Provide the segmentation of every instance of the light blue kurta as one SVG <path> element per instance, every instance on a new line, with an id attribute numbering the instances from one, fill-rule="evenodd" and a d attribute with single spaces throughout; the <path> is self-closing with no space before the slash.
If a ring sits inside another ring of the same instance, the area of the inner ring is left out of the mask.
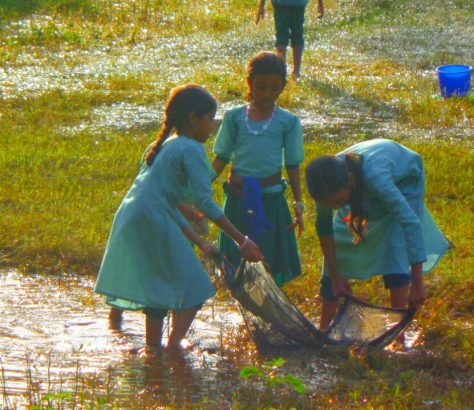
<path id="1" fill-rule="evenodd" d="M 139 173 L 116 213 L 96 284 L 95 291 L 106 296 L 109 304 L 126 309 L 141 309 L 145 307 L 179 310 L 197 306 L 215 294 L 213 285 L 194 252 L 192 245 L 180 229 L 188 223 L 177 209 L 177 205 L 189 196 L 190 188 L 197 206 L 209 219 L 215 220 L 224 214 L 213 200 L 209 169 L 203 144 L 184 136 L 175 137 L 167 139 L 151 166 L 142 165 Z"/>
<path id="2" fill-rule="evenodd" d="M 214 152 L 218 158 L 226 162 L 232 161 L 233 170 L 236 174 L 258 178 L 268 177 L 281 171 L 282 167 L 291 168 L 297 167 L 304 159 L 303 137 L 301 124 L 299 118 L 288 111 L 278 107 L 272 120 L 265 131 L 257 135 L 250 133 L 245 120 L 247 104 L 228 110 L 225 114 L 214 144 Z M 258 121 L 249 120 L 250 129 L 260 131 L 268 120 Z M 282 189 L 281 184 L 265 188 L 263 192 L 271 192 Z"/>
<path id="3" fill-rule="evenodd" d="M 362 155 L 362 176 L 365 187 L 365 194 L 368 210 L 366 240 L 356 246 L 352 242 L 353 236 L 343 218 L 349 214 L 350 206 L 338 209 L 333 218 L 333 209 L 317 205 L 317 229 L 319 236 L 333 233 L 334 237 L 337 263 L 340 273 L 346 278 L 366 279 L 378 274 L 410 274 L 410 264 L 422 262 L 424 273 L 431 271 L 448 248 L 448 242 L 435 223 L 424 203 L 425 185 L 425 177 L 422 159 L 419 154 L 393 141 L 382 139 L 377 139 L 356 144 L 343 151 L 338 156 L 351 152 Z M 323 273 L 328 274 L 326 265 Z"/>

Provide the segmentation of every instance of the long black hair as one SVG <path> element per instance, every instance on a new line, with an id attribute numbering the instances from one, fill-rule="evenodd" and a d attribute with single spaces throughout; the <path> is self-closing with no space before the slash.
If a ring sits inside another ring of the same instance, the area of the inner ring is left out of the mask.
<path id="1" fill-rule="evenodd" d="M 343 156 L 324 155 L 317 158 L 310 163 L 306 169 L 306 182 L 309 193 L 316 202 L 327 199 L 331 195 L 348 186 L 348 174 L 351 173 L 354 177 L 354 188 L 349 199 L 349 203 L 351 211 L 348 217 L 345 219 L 354 235 L 354 243 L 360 243 L 364 238 L 364 233 L 367 222 L 367 208 L 364 193 L 364 184 L 361 167 L 361 158 L 358 154 L 349 153 Z"/>
<path id="2" fill-rule="evenodd" d="M 200 86 L 193 84 L 185 84 L 172 89 L 166 105 L 161 129 L 158 133 L 155 141 L 152 145 L 145 158 L 145 161 L 148 166 L 152 165 L 155 157 L 159 151 L 162 145 L 169 136 L 174 128 L 178 129 L 184 125 L 188 119 L 190 114 L 193 113 L 200 117 L 211 112 L 215 113 L 217 108 L 217 103 L 215 99 L 210 93 Z"/>

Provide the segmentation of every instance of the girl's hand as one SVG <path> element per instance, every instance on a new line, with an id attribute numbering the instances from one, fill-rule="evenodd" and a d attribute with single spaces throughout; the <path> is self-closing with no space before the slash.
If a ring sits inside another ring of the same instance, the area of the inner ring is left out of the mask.
<path id="1" fill-rule="evenodd" d="M 293 208 L 295 213 L 295 216 L 294 223 L 288 226 L 288 230 L 295 229 L 293 228 L 298 227 L 298 236 L 301 236 L 301 234 L 304 230 L 305 225 L 304 227 L 303 215 L 305 208 L 303 202 L 299 201 L 295 201 L 293 204 Z"/>
<path id="2" fill-rule="evenodd" d="M 259 7 L 256 19 L 256 24 L 257 24 L 261 21 L 259 20 L 263 20 L 265 16 L 265 3 L 263 2 L 261 2 Z"/>
<path id="3" fill-rule="evenodd" d="M 220 250 L 212 243 L 205 241 L 203 241 L 198 245 L 205 257 L 207 257 L 215 253 L 220 253 Z"/>
<path id="4" fill-rule="evenodd" d="M 239 247 L 243 258 L 246 260 L 253 262 L 257 262 L 262 260 L 263 256 L 257 244 L 255 244 L 252 240 L 247 237 L 246 237 L 244 241 Z"/>
<path id="5" fill-rule="evenodd" d="M 331 275 L 331 281 L 333 293 L 337 296 L 345 296 L 350 295 L 352 294 L 352 290 L 350 285 L 344 277 L 338 273 Z"/>
<path id="6" fill-rule="evenodd" d="M 289 231 L 298 227 L 298 237 L 301 236 L 301 235 L 305 228 L 303 217 L 304 208 L 302 208 L 294 207 L 295 214 L 295 218 L 293 223 L 287 227 Z"/>

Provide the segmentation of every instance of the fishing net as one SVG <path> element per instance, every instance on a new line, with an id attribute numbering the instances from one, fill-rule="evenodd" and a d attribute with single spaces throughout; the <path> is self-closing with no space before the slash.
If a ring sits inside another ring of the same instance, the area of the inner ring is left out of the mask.
<path id="1" fill-rule="evenodd" d="M 311 346 L 320 347 L 326 344 L 349 345 L 368 345 L 376 347 L 384 347 L 395 339 L 406 327 L 412 319 L 414 314 L 412 310 L 386 308 L 372 305 L 361 301 L 355 298 L 347 298 L 341 306 L 329 329 L 325 332 L 320 331 L 288 298 L 282 290 L 277 286 L 268 270 L 262 262 L 257 263 L 243 262 L 237 269 L 220 255 L 213 255 L 213 261 L 216 273 L 223 278 L 233 297 L 237 302 L 247 327 L 258 349 L 262 350 L 274 348 Z"/>

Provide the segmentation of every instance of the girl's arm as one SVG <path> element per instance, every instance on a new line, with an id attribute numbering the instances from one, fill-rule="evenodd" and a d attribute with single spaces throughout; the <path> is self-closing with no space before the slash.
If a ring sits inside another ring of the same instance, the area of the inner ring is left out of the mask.
<path id="1" fill-rule="evenodd" d="M 178 209 L 188 221 L 194 222 L 198 222 L 204 218 L 204 214 L 202 212 L 195 208 L 189 205 L 184 203 L 180 203 L 177 207 Z"/>
<path id="2" fill-rule="evenodd" d="M 214 221 L 219 227 L 223 231 L 232 239 L 236 242 L 240 249 L 242 254 L 243 258 L 252 261 L 258 261 L 263 259 L 263 256 L 260 250 L 256 244 L 246 236 L 241 233 L 230 221 L 225 215 L 224 215 L 214 220 Z"/>
<path id="3" fill-rule="evenodd" d="M 244 259 L 256 262 L 263 259 L 263 257 L 260 250 L 256 244 L 237 230 L 233 224 L 229 221 L 227 217 L 223 216 L 215 220 L 215 223 L 229 236 L 237 243 Z M 203 239 L 193 230 L 189 224 L 182 227 L 182 231 L 186 237 L 198 246 L 204 254 L 208 254 L 212 252 L 221 252 L 213 244 Z"/>
<path id="4" fill-rule="evenodd" d="M 205 152 L 203 147 L 200 143 L 199 145 L 193 145 L 188 147 L 186 153 L 182 155 L 188 160 L 183 162 L 189 181 L 192 190 L 196 196 L 196 202 L 197 208 L 213 221 L 228 235 L 237 243 L 241 251 L 243 258 L 252 261 L 258 261 L 262 259 L 262 255 L 257 245 L 241 233 L 234 226 L 223 213 L 219 206 L 214 201 L 212 195 L 212 190 L 209 178 L 209 170 L 207 166 Z M 196 238 L 192 233 L 189 237 L 199 247 L 203 246 L 203 240 Z M 187 234 L 183 229 L 183 233 Z"/>
<path id="5" fill-rule="evenodd" d="M 182 231 L 188 239 L 198 246 L 205 255 L 206 255 L 213 251 L 218 252 L 220 251 L 214 246 L 214 245 L 200 237 L 190 225 L 186 225 L 181 228 Z"/>
<path id="6" fill-rule="evenodd" d="M 393 179 L 390 169 L 382 164 L 382 165 L 372 171 L 370 175 L 367 175 L 364 181 L 368 190 L 376 194 L 380 201 L 383 203 L 393 219 L 399 223 L 404 233 L 407 252 L 410 265 L 418 264 L 427 260 L 420 219 L 422 215 L 424 204 L 424 175 L 420 174 L 420 179 L 415 187 L 419 191 L 413 193 L 408 200 L 396 185 Z M 389 159 L 386 159 L 385 163 L 390 164 Z M 386 158 L 380 155 L 381 159 Z"/>
<path id="7" fill-rule="evenodd" d="M 300 170 L 299 165 L 298 167 L 287 169 L 287 172 L 290 183 L 291 189 L 293 194 L 294 200 L 293 208 L 295 212 L 295 220 L 293 225 L 290 225 L 293 227 L 298 226 L 299 236 L 304 229 L 303 213 L 304 211 L 304 206 L 302 201 L 301 182 Z"/>
<path id="8" fill-rule="evenodd" d="M 220 175 L 227 165 L 227 163 L 217 157 L 213 160 L 212 166 L 216 174 L 216 179 Z"/>
<path id="9" fill-rule="evenodd" d="M 372 175 L 366 179 L 366 186 L 374 192 L 385 205 L 394 219 L 400 223 L 404 233 L 408 256 L 411 268 L 412 281 L 408 300 L 410 305 L 417 308 L 422 304 L 426 298 L 424 289 L 422 264 L 427 258 L 422 231 L 420 219 L 423 211 L 424 203 L 424 172 L 421 164 L 418 185 L 414 187 L 418 189 L 418 193 L 409 198 L 405 197 L 395 183 L 389 171 L 381 167 Z M 387 159 L 384 163 L 390 163 Z"/>
<path id="10" fill-rule="evenodd" d="M 301 181 L 300 170 L 299 165 L 298 167 L 287 169 L 287 172 L 295 203 L 296 202 L 302 202 L 302 200 Z"/>
<path id="11" fill-rule="evenodd" d="M 335 247 L 334 242 L 333 235 L 320 235 L 319 238 L 321 247 L 323 252 L 324 258 L 328 268 L 332 286 L 333 291 L 335 295 L 339 296 L 343 296 L 352 293 L 351 288 L 347 281 L 339 272 L 336 259 Z"/>

